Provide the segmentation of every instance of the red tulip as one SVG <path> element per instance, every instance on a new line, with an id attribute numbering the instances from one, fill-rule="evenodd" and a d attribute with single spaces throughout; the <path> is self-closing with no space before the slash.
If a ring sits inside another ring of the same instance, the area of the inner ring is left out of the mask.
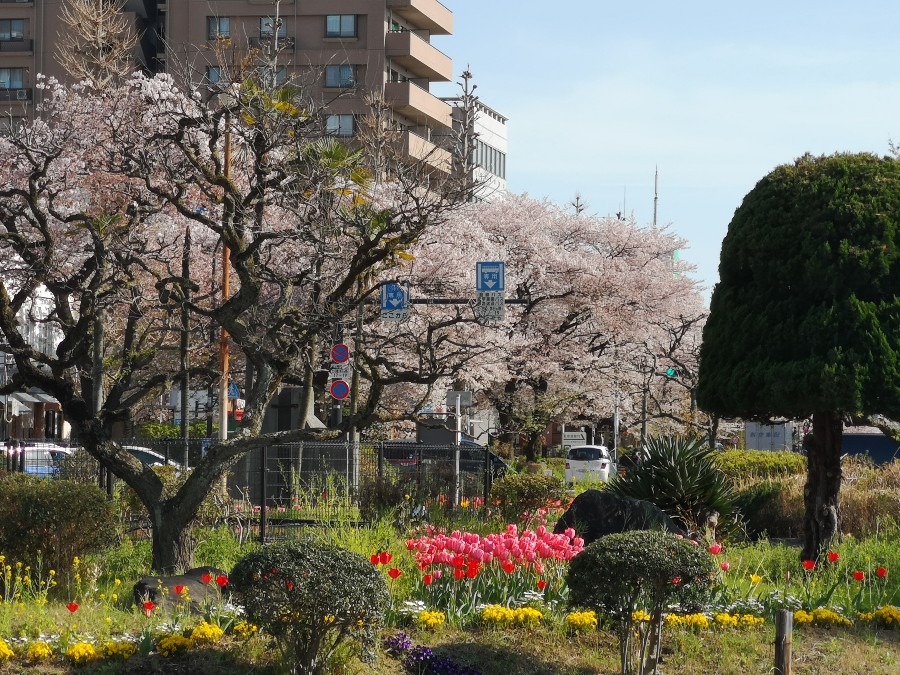
<path id="1" fill-rule="evenodd" d="M 815 567 L 815 561 L 811 560 L 803 560 L 802 563 L 803 566 L 806 571 L 810 571 L 814 569 Z"/>
<path id="2" fill-rule="evenodd" d="M 376 554 L 372 554 L 370 557 L 370 562 L 374 565 L 378 565 L 380 562 L 380 556 L 377 552 Z"/>
<path id="3" fill-rule="evenodd" d="M 834 563 L 838 561 L 839 559 L 839 555 L 837 552 L 833 551 L 829 551 L 827 554 L 827 559 L 830 563 Z"/>
<path id="4" fill-rule="evenodd" d="M 294 584 L 292 580 L 288 579 L 286 581 L 286 587 L 288 591 L 292 591 L 294 587 Z"/>
<path id="5" fill-rule="evenodd" d="M 672 581 L 673 585 L 677 585 L 676 586 L 680 584 L 682 580 L 681 580 L 680 576 L 675 576 Z"/>
<path id="6" fill-rule="evenodd" d="M 433 578 L 431 574 L 428 574 L 424 575 L 422 580 L 425 587 L 430 586 L 433 582 Z"/>
<path id="7" fill-rule="evenodd" d="M 79 605 L 76 602 L 72 601 L 67 604 L 66 607 L 69 611 L 73 613 L 79 609 Z"/>
<path id="8" fill-rule="evenodd" d="M 156 607 L 156 604 L 150 600 L 144 602 L 142 606 L 145 614 L 148 618 Z"/>
<path id="9" fill-rule="evenodd" d="M 400 569 L 396 568 L 390 568 L 388 571 L 388 576 L 392 579 L 397 579 L 400 575 L 401 577 L 402 572 Z"/>
<path id="10" fill-rule="evenodd" d="M 216 584 L 221 588 L 227 585 L 228 583 L 228 577 L 225 575 L 217 575 L 216 578 Z"/>
<path id="11" fill-rule="evenodd" d="M 714 555 L 718 555 L 722 551 L 723 547 L 720 543 L 716 542 L 716 543 L 712 544 L 708 549 L 710 553 Z"/>
<path id="12" fill-rule="evenodd" d="M 730 563 L 726 562 L 721 562 L 720 567 L 724 572 L 728 572 L 730 569 Z"/>
<path id="13" fill-rule="evenodd" d="M 459 568 L 455 568 L 453 573 L 454 575 L 454 579 L 459 580 L 464 579 L 466 574 L 465 570 Z"/>
<path id="14" fill-rule="evenodd" d="M 502 568 L 507 574 L 511 574 L 515 569 L 515 564 L 510 561 L 506 561 L 502 563 Z"/>
<path id="15" fill-rule="evenodd" d="M 479 568 L 476 564 L 476 566 L 469 566 L 466 573 L 468 577 L 472 579 L 476 578 L 479 572 Z"/>
<path id="16" fill-rule="evenodd" d="M 537 586 L 540 591 L 542 591 L 546 588 L 547 584 L 547 582 L 543 579 L 541 579 L 537 581 Z"/>
<path id="17" fill-rule="evenodd" d="M 865 580 L 865 573 L 862 571 L 854 571 L 853 573 L 853 577 L 857 582 L 861 582 Z"/>
<path id="18" fill-rule="evenodd" d="M 210 584 L 212 580 L 212 575 L 209 573 L 205 573 L 201 575 L 201 581 L 205 584 Z"/>
<path id="19" fill-rule="evenodd" d="M 386 551 L 380 553 L 379 560 L 382 565 L 389 564 L 392 559 L 392 554 Z"/>
<path id="20" fill-rule="evenodd" d="M 882 566 L 877 568 L 875 572 L 878 577 L 881 578 L 886 578 L 888 572 L 886 568 Z"/>
<path id="21" fill-rule="evenodd" d="M 184 594 L 186 590 L 186 586 L 178 584 L 180 585 L 174 585 L 173 590 L 175 591 L 176 595 L 180 596 Z"/>

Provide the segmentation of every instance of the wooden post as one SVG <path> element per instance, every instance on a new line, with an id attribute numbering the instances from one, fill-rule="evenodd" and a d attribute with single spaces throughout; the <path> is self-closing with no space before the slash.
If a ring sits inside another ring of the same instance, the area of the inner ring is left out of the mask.
<path id="1" fill-rule="evenodd" d="M 776 617 L 775 658 L 774 675 L 791 675 L 792 643 L 793 621 L 793 612 L 790 610 L 778 610 Z"/>

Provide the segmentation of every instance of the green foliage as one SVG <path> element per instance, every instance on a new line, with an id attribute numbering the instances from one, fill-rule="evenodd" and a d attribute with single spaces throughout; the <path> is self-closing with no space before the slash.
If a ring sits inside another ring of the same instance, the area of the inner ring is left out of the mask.
<path id="1" fill-rule="evenodd" d="M 811 411 L 841 410 L 882 413 L 892 417 L 900 412 L 900 344 L 900 276 L 896 272 L 900 250 L 900 161 L 868 154 L 841 154 L 824 157 L 806 155 L 769 173 L 748 193 L 732 219 L 721 249 L 720 280 L 713 292 L 701 348 L 697 399 L 701 408 L 724 415 L 746 417 L 759 413 L 801 417 Z"/>
<path id="2" fill-rule="evenodd" d="M 373 522 L 386 516 L 395 515 L 399 513 L 403 504 L 409 500 L 409 494 L 406 487 L 400 482 L 395 479 L 374 478 L 364 480 L 360 486 L 359 499 L 360 517 L 367 522 Z"/>
<path id="3" fill-rule="evenodd" d="M 74 558 L 99 550 L 112 542 L 116 531 L 113 505 L 96 485 L 82 485 L 63 480 L 47 480 L 14 473 L 0 479 L 0 551 L 10 559 L 25 560 L 42 559 L 47 569 L 54 569 L 62 576 L 71 568 Z"/>
<path id="4" fill-rule="evenodd" d="M 159 440 L 164 439 L 177 439 L 182 437 L 181 427 L 172 423 L 164 422 L 147 422 L 138 428 L 137 437 Z M 192 438 L 204 438 L 208 436 L 207 429 L 207 421 L 202 419 L 193 420 L 189 425 L 189 436 Z M 213 425 L 213 434 L 217 433 L 218 425 Z"/>
<path id="5" fill-rule="evenodd" d="M 563 497 L 565 492 L 564 482 L 556 476 L 546 476 L 541 474 L 524 472 L 526 473 L 509 473 L 494 482 L 490 492 L 491 502 L 496 504 L 502 518 L 509 522 L 518 522 L 524 513 L 530 514 L 552 502 L 560 501 Z"/>
<path id="6" fill-rule="evenodd" d="M 797 479 L 785 478 L 759 481 L 737 491 L 735 498 L 735 510 L 741 514 L 741 522 L 747 536 L 754 539 L 764 536 L 779 538 L 788 538 L 799 537 L 802 533 L 804 509 L 802 494 L 802 485 Z"/>
<path id="7" fill-rule="evenodd" d="M 385 581 L 377 569 L 364 556 L 333 546 L 307 541 L 293 541 L 268 547 L 251 553 L 238 562 L 231 574 L 229 584 L 237 602 L 244 607 L 249 621 L 259 626 L 277 640 L 291 667 L 305 673 L 317 674 L 325 672 L 329 660 L 344 640 L 351 637 L 360 648 L 362 657 L 372 656 L 390 599 Z"/>
<path id="8" fill-rule="evenodd" d="M 714 463 L 734 484 L 747 479 L 762 479 L 805 474 L 806 468 L 806 458 L 796 453 L 783 451 L 777 452 L 750 450 L 728 450 L 716 452 L 713 456 Z"/>
<path id="9" fill-rule="evenodd" d="M 604 537 L 589 545 L 571 561 L 566 578 L 571 606 L 593 609 L 612 618 L 620 641 L 620 658 L 623 673 L 631 672 L 634 656 L 639 657 L 642 672 L 646 672 L 646 663 L 653 657 L 661 629 L 663 608 L 676 601 L 684 609 L 690 609 L 690 603 L 704 597 L 713 584 L 715 569 L 712 558 L 706 551 L 683 539 L 679 539 L 670 534 L 654 531 L 633 531 Z M 645 628 L 636 655 L 632 646 L 636 610 L 649 613 L 649 626 Z"/>
<path id="10" fill-rule="evenodd" d="M 236 563 L 258 544 L 253 543 L 241 544 L 231 530 L 226 526 L 219 526 L 210 528 L 195 529 L 193 533 L 195 542 L 194 559 L 196 565 L 207 565 L 226 570 L 233 568 Z"/>
<path id="11" fill-rule="evenodd" d="M 712 451 L 705 440 L 669 437 L 648 437 L 645 447 L 645 459 L 625 475 L 612 477 L 607 488 L 615 494 L 650 501 L 676 519 L 680 519 L 685 530 L 697 530 L 705 527 L 712 514 L 718 513 L 718 526 L 727 528 L 732 521 L 734 493 L 733 489 L 723 473 L 716 465 Z"/>
<path id="12" fill-rule="evenodd" d="M 140 540 L 125 536 L 120 542 L 107 548 L 102 552 L 88 557 L 88 561 L 97 564 L 99 578 L 106 583 L 111 583 L 116 579 L 133 581 L 147 574 L 151 566 L 152 554 L 150 541 L 146 539 Z"/>

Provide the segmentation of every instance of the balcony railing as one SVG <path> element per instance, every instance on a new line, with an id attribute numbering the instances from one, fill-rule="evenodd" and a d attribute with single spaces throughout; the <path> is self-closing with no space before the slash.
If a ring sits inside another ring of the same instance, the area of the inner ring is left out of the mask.
<path id="1" fill-rule="evenodd" d="M 15 101 L 31 101 L 32 97 L 32 88 L 0 88 L 0 102 Z"/>
<path id="2" fill-rule="evenodd" d="M 452 128 L 452 111 L 450 106 L 436 97 L 428 91 L 410 82 L 390 82 L 385 85 L 385 99 L 391 108 L 418 124 L 431 127 L 438 126 Z"/>
<path id="3" fill-rule="evenodd" d="M 386 37 L 386 52 L 391 61 L 405 68 L 416 75 L 428 78 L 433 81 L 450 81 L 453 75 L 452 59 L 438 50 L 429 42 L 412 32 L 403 30 L 389 32 Z"/>
<path id="4" fill-rule="evenodd" d="M 33 39 L 20 39 L 6 40 L 0 39 L 0 52 L 4 53 L 9 52 L 31 52 L 33 49 Z M 1 3 L 5 0 L 0 0 Z"/>

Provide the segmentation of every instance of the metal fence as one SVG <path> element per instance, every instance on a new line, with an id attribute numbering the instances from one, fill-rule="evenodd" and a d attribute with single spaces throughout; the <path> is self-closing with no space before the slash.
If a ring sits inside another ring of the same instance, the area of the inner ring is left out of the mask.
<path id="1" fill-rule="evenodd" d="M 365 443 L 361 444 L 310 442 L 272 445 L 251 450 L 232 467 L 227 476 L 228 493 L 233 511 L 265 527 L 267 515 L 270 525 L 360 519 L 360 501 L 366 491 L 392 486 L 396 492 L 407 496 L 411 508 L 438 505 L 477 508 L 485 503 L 493 480 L 505 473 L 507 467 L 495 455 L 478 446 L 426 445 L 404 442 Z M 112 493 L 112 479 L 91 456 L 75 450 L 56 451 L 34 448 L 16 455 L 7 454 L 6 471 L 21 471 L 48 478 L 60 478 L 98 484 Z M 158 440 L 138 438 L 119 442 L 146 464 L 183 466 L 186 456 L 188 467 L 196 466 L 215 439 L 190 439 L 187 448 L 181 439 Z"/>

